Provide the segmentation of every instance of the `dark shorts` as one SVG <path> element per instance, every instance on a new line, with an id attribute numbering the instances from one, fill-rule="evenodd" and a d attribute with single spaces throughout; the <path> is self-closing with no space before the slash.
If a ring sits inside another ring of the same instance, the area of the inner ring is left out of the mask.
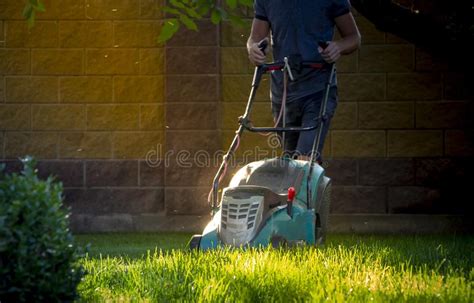
<path id="1" fill-rule="evenodd" d="M 286 104 L 286 127 L 307 127 L 316 125 L 319 115 L 320 109 L 324 96 L 324 90 L 290 102 Z M 302 132 L 287 132 L 285 135 L 285 154 L 291 157 L 296 157 L 300 155 L 310 156 L 315 139 L 320 128 L 314 130 Z M 320 143 L 317 149 L 317 154 L 316 159 L 321 162 L 321 154 L 323 149 L 326 136 L 328 132 L 331 120 L 335 112 L 337 105 L 337 87 L 331 87 L 329 95 L 325 119 L 322 130 Z M 277 120 L 281 108 L 281 104 L 272 102 L 272 111 L 274 119 Z M 279 123 L 280 128 L 283 123 L 283 116 Z M 282 141 L 282 135 L 280 132 L 279 136 Z"/>

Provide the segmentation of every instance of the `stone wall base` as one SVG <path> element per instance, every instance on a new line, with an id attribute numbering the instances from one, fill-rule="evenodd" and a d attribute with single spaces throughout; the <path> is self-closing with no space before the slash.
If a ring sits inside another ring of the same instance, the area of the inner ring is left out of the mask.
<path id="1" fill-rule="evenodd" d="M 350 214 L 335 214 L 330 217 L 330 233 L 385 234 L 403 234 L 407 233 L 414 234 L 451 233 L 472 233 L 474 229 L 474 218 L 468 216 L 452 215 L 412 215 Z M 74 233 L 126 232 L 178 232 L 201 233 L 205 226 L 210 220 L 210 216 L 172 216 L 148 214 L 144 215 L 130 215 L 119 214 L 103 216 L 77 215 L 71 218 L 71 227 Z"/>

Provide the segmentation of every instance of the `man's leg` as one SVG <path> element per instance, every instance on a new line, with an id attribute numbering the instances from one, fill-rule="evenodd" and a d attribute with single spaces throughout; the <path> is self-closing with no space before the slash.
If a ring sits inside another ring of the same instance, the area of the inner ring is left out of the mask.
<path id="1" fill-rule="evenodd" d="M 299 127 L 301 124 L 302 112 L 301 107 L 299 103 L 295 101 L 286 104 L 286 127 Z M 300 134 L 301 133 L 295 132 L 286 132 L 285 137 L 285 145 L 284 143 L 285 150 L 283 151 L 285 156 L 294 157 L 297 150 L 297 146 Z M 275 123 L 280 113 L 281 108 L 281 104 L 272 103 L 272 111 Z M 280 140 L 280 144 L 282 145 L 283 134 L 280 132 L 277 134 Z M 283 127 L 283 116 L 279 122 L 278 127 Z"/>
<path id="2" fill-rule="evenodd" d="M 324 91 L 304 97 L 303 104 L 302 126 L 305 127 L 314 126 L 319 116 L 320 109 L 324 96 Z M 329 95 L 326 112 L 326 119 L 323 126 L 319 145 L 316 150 L 316 161 L 320 164 L 322 164 L 322 152 L 324 144 L 329 128 L 331 120 L 335 112 L 337 105 L 337 88 L 332 88 Z M 319 128 L 312 131 L 304 132 L 300 134 L 296 149 L 301 155 L 298 159 L 305 160 L 310 160 L 314 141 L 319 132 Z"/>

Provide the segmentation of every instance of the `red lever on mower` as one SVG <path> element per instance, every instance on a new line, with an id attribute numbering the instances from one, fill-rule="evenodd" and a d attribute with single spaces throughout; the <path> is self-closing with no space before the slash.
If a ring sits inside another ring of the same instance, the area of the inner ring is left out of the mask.
<path id="1" fill-rule="evenodd" d="M 290 217 L 292 217 L 292 207 L 293 201 L 295 197 L 296 192 L 294 187 L 289 187 L 288 189 L 287 206 L 287 212 Z"/>
<path id="2" fill-rule="evenodd" d="M 288 201 L 293 201 L 295 196 L 296 192 L 294 187 L 289 187 L 288 190 Z"/>

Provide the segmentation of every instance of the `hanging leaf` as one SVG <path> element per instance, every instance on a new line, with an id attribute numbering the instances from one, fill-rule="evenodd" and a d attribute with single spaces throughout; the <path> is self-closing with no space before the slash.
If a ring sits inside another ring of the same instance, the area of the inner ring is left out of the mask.
<path id="1" fill-rule="evenodd" d="M 179 21 L 183 23 L 187 28 L 196 31 L 198 31 L 198 28 L 196 23 L 191 19 L 188 16 L 184 15 L 180 15 Z"/>
<path id="2" fill-rule="evenodd" d="M 163 43 L 167 41 L 172 38 L 173 35 L 178 31 L 180 27 L 180 22 L 176 19 L 168 19 L 164 24 L 159 35 L 158 40 L 159 43 Z"/>
<path id="3" fill-rule="evenodd" d="M 217 24 L 221 21 L 222 17 L 220 13 L 221 12 L 216 9 L 213 9 L 211 15 L 211 21 L 213 24 Z"/>
<path id="4" fill-rule="evenodd" d="M 237 5 L 237 0 L 226 0 L 226 3 L 231 9 L 235 9 Z"/>

